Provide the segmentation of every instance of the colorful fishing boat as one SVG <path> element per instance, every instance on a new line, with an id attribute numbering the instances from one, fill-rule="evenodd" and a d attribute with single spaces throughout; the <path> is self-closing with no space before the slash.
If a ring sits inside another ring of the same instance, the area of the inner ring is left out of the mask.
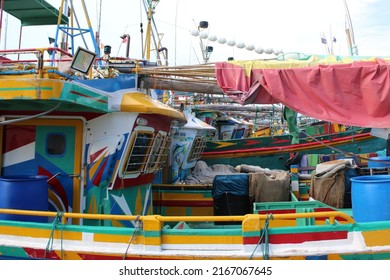
<path id="1" fill-rule="evenodd" d="M 188 186 L 181 184 L 152 187 L 152 180 L 168 153 L 167 148 L 171 127 L 185 120 L 182 114 L 152 100 L 142 93 L 132 93 L 126 88 L 110 92 L 108 83 L 113 82 L 116 89 L 123 77 L 94 80 L 67 80 L 43 67 L 41 71 L 43 76 L 20 73 L 2 75 L 2 105 L 3 109 L 2 136 L 2 161 L 0 225 L 0 251 L 2 258 L 41 259 L 183 259 L 224 259 L 390 259 L 390 219 L 385 205 L 389 196 L 386 190 L 376 192 L 375 203 L 367 204 L 368 194 L 351 208 L 337 208 L 314 199 L 304 200 L 293 191 L 289 175 L 284 201 L 250 201 L 251 178 L 261 173 L 238 173 L 216 178 L 218 185 Z M 384 177 L 362 176 L 363 184 L 388 182 L 388 175 Z M 235 200 L 236 204 L 228 204 L 223 195 Z M 368 220 L 361 209 L 371 213 Z"/>
<path id="2" fill-rule="evenodd" d="M 290 164 L 294 157 L 300 157 L 307 154 L 330 154 L 335 153 L 339 154 L 348 153 L 355 154 L 375 152 L 384 150 L 386 146 L 386 140 L 371 135 L 371 128 L 365 128 L 349 127 L 345 130 L 344 126 L 327 123 L 308 127 L 302 132 L 298 143 L 293 144 L 293 136 L 290 134 L 267 136 L 222 140 L 211 140 L 206 142 L 206 146 L 201 158 L 203 160 L 210 165 L 217 164 L 225 164 L 235 166 L 242 164 L 254 165 L 272 169 L 283 169 L 288 170 Z"/>
<path id="3" fill-rule="evenodd" d="M 204 151 L 206 141 L 211 135 L 215 134 L 216 129 L 199 119 L 192 113 L 190 108 L 186 107 L 183 112 L 186 118 L 186 124 L 171 128 L 171 142 L 167 162 L 164 169 L 160 172 L 157 173 L 153 182 L 155 184 L 174 184 L 180 182 L 190 174 Z"/>

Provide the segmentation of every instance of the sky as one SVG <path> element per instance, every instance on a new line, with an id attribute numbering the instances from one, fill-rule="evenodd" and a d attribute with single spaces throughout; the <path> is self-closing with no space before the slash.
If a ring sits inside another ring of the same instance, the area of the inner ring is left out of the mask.
<path id="1" fill-rule="evenodd" d="M 190 65 L 204 62 L 200 42 L 205 46 L 212 46 L 213 50 L 209 57 L 209 62 L 224 61 L 231 57 L 240 60 L 246 60 L 273 57 L 281 51 L 285 53 L 296 52 L 307 54 L 327 54 L 327 46 L 321 42 L 321 36 L 325 37 L 329 48 L 334 37 L 333 51 L 334 55 L 350 55 L 345 32 L 345 12 L 343 0 L 241 0 L 237 1 L 215 0 L 160 0 L 155 3 L 154 20 L 161 42 L 161 46 L 168 49 L 168 65 Z M 93 31 L 100 33 L 101 45 L 110 45 L 112 49 L 111 56 L 126 56 L 126 43 L 122 43 L 121 35 L 130 34 L 130 58 L 143 58 L 142 45 L 145 41 L 140 32 L 142 23 L 145 36 L 147 24 L 147 17 L 141 0 L 85 0 Z M 347 0 L 359 56 L 390 56 L 390 0 Z M 21 48 L 49 46 L 48 37 L 55 37 L 56 30 L 55 26 L 23 27 Z M 18 48 L 20 24 L 16 18 L 3 16 L 3 30 L 0 44 L 2 49 Z M 73 0 L 76 14 L 82 28 L 88 28 L 79 0 Z M 208 21 L 208 28 L 203 30 L 205 40 L 191 34 L 198 29 L 200 21 Z M 92 49 L 92 44 L 87 40 L 87 47 L 81 42 L 81 36 L 78 36 L 76 45 Z M 223 38 L 236 43 L 232 46 L 217 42 Z M 46 0 L 55 7 L 59 7 L 62 0 Z M 257 53 L 255 49 L 274 50 L 271 54 Z M 155 55 L 151 54 L 151 60 L 156 60 Z M 251 45 L 255 50 L 249 50 Z"/>

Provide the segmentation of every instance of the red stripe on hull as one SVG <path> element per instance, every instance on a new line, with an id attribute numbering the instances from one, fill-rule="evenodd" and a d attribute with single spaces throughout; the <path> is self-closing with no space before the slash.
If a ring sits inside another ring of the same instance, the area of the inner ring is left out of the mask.
<path id="1" fill-rule="evenodd" d="M 46 252 L 46 250 L 40 249 L 27 248 L 23 248 L 24 251 L 28 254 L 29 258 L 36 259 L 47 259 L 60 260 L 60 257 L 53 251 Z"/>
<path id="2" fill-rule="evenodd" d="M 154 200 L 153 201 L 153 205 L 156 206 L 184 207 L 213 207 L 214 204 L 213 201 L 185 201 L 187 200 L 174 201 Z"/>
<path id="3" fill-rule="evenodd" d="M 277 234 L 273 234 L 269 236 L 269 244 L 296 244 L 311 241 L 318 241 L 335 240 L 346 239 L 348 232 L 346 231 L 334 231 L 332 232 L 319 232 L 299 233 Z M 251 244 L 257 244 L 259 240 L 259 236 L 254 237 L 244 237 L 244 244 L 248 245 Z"/>
<path id="4" fill-rule="evenodd" d="M 114 184 L 113 188 L 116 189 L 123 187 L 125 188 L 128 187 L 133 187 L 148 184 L 152 183 L 154 176 L 153 172 L 148 174 L 144 174 L 140 175 L 136 178 L 128 179 L 123 179 L 119 177 L 115 180 L 115 184 Z"/>
<path id="5" fill-rule="evenodd" d="M 91 99 L 97 102 L 105 104 L 107 104 L 109 103 L 105 100 L 100 99 L 96 98 L 93 97 L 76 91 L 72 91 L 71 89 L 70 93 L 80 96 L 84 97 L 88 99 Z"/>

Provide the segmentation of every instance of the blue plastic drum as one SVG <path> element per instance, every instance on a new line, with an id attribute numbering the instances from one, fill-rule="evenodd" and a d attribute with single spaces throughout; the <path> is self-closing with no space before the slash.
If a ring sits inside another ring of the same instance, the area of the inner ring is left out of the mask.
<path id="1" fill-rule="evenodd" d="M 353 217 L 356 222 L 360 222 L 383 221 L 390 220 L 390 175 L 373 175 L 371 176 L 359 176 L 351 178 L 352 186 L 351 197 L 352 195 L 352 209 Z"/>
<path id="2" fill-rule="evenodd" d="M 376 157 L 372 157 L 368 159 L 368 168 L 390 168 L 390 156 L 380 156 Z"/>
<path id="3" fill-rule="evenodd" d="M 29 210 L 48 211 L 48 192 L 49 186 L 47 182 L 47 176 L 35 176 L 26 175 L 22 176 L 8 176 L 0 177 L 0 208 L 16 209 L 23 210 Z M 40 217 L 23 215 L 7 214 L 0 214 L 0 220 L 34 221 L 35 222 L 48 222 L 48 217 Z"/>

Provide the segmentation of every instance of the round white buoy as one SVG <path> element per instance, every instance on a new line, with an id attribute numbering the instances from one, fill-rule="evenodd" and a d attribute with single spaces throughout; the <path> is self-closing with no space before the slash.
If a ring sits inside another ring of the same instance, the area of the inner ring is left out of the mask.
<path id="1" fill-rule="evenodd" d="M 204 31 L 205 32 L 201 32 L 199 36 L 201 39 L 207 39 L 208 37 L 208 33 Z"/>
<path id="2" fill-rule="evenodd" d="M 252 44 L 248 44 L 244 47 L 249 51 L 253 51 L 255 48 L 256 47 Z"/>
<path id="3" fill-rule="evenodd" d="M 197 30 L 192 30 L 191 33 L 192 36 L 199 36 L 199 31 Z"/>
<path id="4" fill-rule="evenodd" d="M 256 47 L 255 50 L 256 53 L 261 54 L 265 51 L 264 50 L 262 47 Z"/>
<path id="5" fill-rule="evenodd" d="M 277 55 L 281 54 L 284 52 L 280 49 L 276 49 L 278 50 L 274 50 L 274 54 Z"/>
<path id="6" fill-rule="evenodd" d="M 235 46 L 236 42 L 233 40 L 228 40 L 227 43 L 228 46 Z"/>
<path id="7" fill-rule="evenodd" d="M 241 42 L 238 42 L 236 45 L 236 47 L 241 49 L 245 48 L 245 43 Z"/>
<path id="8" fill-rule="evenodd" d="M 219 42 L 217 43 L 224 44 L 226 43 L 226 38 L 222 37 L 220 39 L 219 37 L 217 41 Z"/>
<path id="9" fill-rule="evenodd" d="M 208 39 L 213 42 L 217 41 L 217 36 L 213 34 L 211 35 L 209 35 Z"/>

